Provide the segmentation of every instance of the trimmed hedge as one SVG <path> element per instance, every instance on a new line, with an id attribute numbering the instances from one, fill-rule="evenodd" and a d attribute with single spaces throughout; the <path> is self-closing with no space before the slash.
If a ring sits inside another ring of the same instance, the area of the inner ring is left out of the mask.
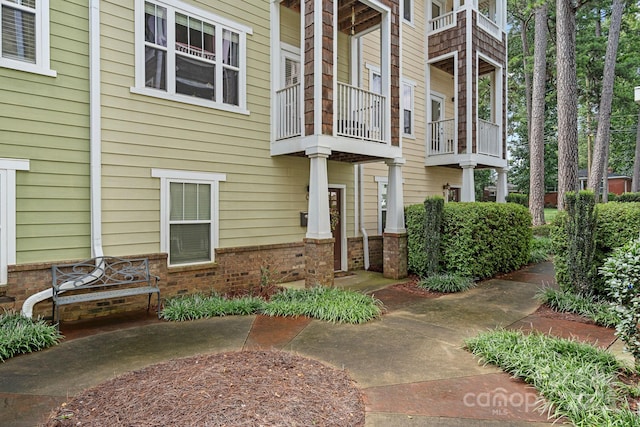
<path id="1" fill-rule="evenodd" d="M 444 270 L 465 276 L 483 278 L 490 277 L 498 273 L 516 270 L 528 262 L 532 237 L 531 225 L 532 221 L 530 213 L 524 206 L 510 203 L 450 203 L 445 206 L 443 225 L 443 238 L 442 245 Z"/>
<path id="2" fill-rule="evenodd" d="M 527 194 L 515 193 L 509 193 L 506 197 L 506 202 L 519 204 L 523 206 L 528 207 L 529 202 Z"/>
<path id="3" fill-rule="evenodd" d="M 631 202 L 640 202 L 640 193 L 636 192 L 637 193 L 624 193 L 615 197 L 615 201 L 620 202 L 628 203 Z M 611 196 L 608 201 L 612 201 Z"/>
<path id="4" fill-rule="evenodd" d="M 425 247 L 425 236 L 424 232 L 425 226 L 425 208 L 423 204 L 418 204 L 405 207 L 405 225 L 408 235 L 408 270 L 421 277 L 427 276 L 427 255 Z"/>
<path id="5" fill-rule="evenodd" d="M 596 246 L 593 264 L 595 269 L 599 270 L 605 259 L 611 255 L 615 249 L 622 246 L 640 234 L 640 202 L 618 202 L 596 204 L 596 223 L 595 242 Z M 566 260 L 567 247 L 566 233 L 565 229 L 568 218 L 566 212 L 559 212 L 553 223 L 551 235 L 554 249 L 554 265 L 556 273 L 556 280 L 560 286 L 569 288 L 573 286 L 569 277 Z M 592 292 L 605 296 L 604 281 L 600 276 L 595 276 L 592 285 Z"/>
<path id="6" fill-rule="evenodd" d="M 442 226 L 441 257 L 440 265 L 442 270 L 468 277 L 483 278 L 490 277 L 498 273 L 513 271 L 528 263 L 532 238 L 531 217 L 527 209 L 520 205 L 509 203 L 505 204 L 488 202 L 486 203 L 449 203 L 444 205 Z M 409 251 L 409 270 L 423 277 L 427 276 L 427 257 L 424 233 L 425 219 L 425 205 L 412 205 L 405 209 Z"/>

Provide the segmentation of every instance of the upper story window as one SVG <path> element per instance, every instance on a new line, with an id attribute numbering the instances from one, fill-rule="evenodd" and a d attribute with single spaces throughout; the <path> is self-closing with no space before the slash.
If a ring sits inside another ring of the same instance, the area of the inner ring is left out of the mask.
<path id="1" fill-rule="evenodd" d="M 137 44 L 136 85 L 131 91 L 147 95 L 161 97 L 199 105 L 246 113 L 246 35 L 251 33 L 251 29 L 221 17 L 203 11 L 177 1 L 163 2 L 138 0 L 138 17 L 136 37 Z"/>
<path id="2" fill-rule="evenodd" d="M 403 19 L 409 23 L 413 23 L 413 0 L 403 0 Z"/>
<path id="3" fill-rule="evenodd" d="M 403 136 L 414 137 L 414 93 L 415 83 L 408 80 L 403 79 L 402 86 L 402 90 L 403 132 Z"/>
<path id="4" fill-rule="evenodd" d="M 55 71 L 50 70 L 49 57 L 49 0 L 0 0 L 0 31 L 1 47 L 0 66 L 10 68 L 52 76 L 56 75 Z"/>

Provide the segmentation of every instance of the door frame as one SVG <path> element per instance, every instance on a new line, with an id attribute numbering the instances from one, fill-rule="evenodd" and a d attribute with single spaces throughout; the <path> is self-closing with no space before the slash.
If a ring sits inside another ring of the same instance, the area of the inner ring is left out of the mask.
<path id="1" fill-rule="evenodd" d="M 341 217 L 340 226 L 340 231 L 341 241 L 340 248 L 341 246 L 340 262 L 341 266 L 339 270 L 334 271 L 348 271 L 347 258 L 347 227 L 346 204 L 347 197 L 346 192 L 346 185 L 342 184 L 332 184 L 330 183 L 328 187 L 330 191 L 331 190 L 337 190 L 341 192 L 340 199 L 340 219 Z"/>

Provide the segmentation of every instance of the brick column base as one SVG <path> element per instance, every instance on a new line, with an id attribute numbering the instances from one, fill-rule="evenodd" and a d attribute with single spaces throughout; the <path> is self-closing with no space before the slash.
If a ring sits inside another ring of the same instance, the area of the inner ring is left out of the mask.
<path id="1" fill-rule="evenodd" d="M 306 272 L 305 283 L 305 288 L 313 287 L 317 285 L 328 286 L 333 286 L 334 282 L 334 262 L 333 257 L 334 239 L 316 239 L 304 238 L 305 250 L 305 268 Z"/>
<path id="2" fill-rule="evenodd" d="M 408 276 L 408 237 L 407 233 L 383 233 L 383 276 L 387 278 L 397 279 L 401 279 Z"/>

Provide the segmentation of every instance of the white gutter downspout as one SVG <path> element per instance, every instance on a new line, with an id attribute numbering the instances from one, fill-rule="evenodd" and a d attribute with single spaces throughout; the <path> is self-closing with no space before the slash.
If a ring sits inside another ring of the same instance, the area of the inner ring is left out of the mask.
<path id="1" fill-rule="evenodd" d="M 104 256 L 102 247 L 101 212 L 101 93 L 100 88 L 101 84 L 100 53 L 100 17 L 99 0 L 89 0 L 89 52 L 90 116 L 90 183 L 91 227 L 91 249 L 92 257 L 100 257 Z M 32 295 L 25 300 L 22 307 L 22 315 L 28 318 L 32 317 L 35 304 L 52 297 L 52 288 L 45 290 Z M 86 282 L 92 281 L 101 276 L 103 271 L 100 262 L 94 272 L 90 273 Z M 68 289 L 78 285 L 77 280 L 75 284 L 68 282 L 61 285 L 61 289 Z"/>
<path id="2" fill-rule="evenodd" d="M 363 244 L 364 266 L 365 270 L 368 270 L 370 266 L 369 254 L 369 250 L 368 235 L 364 226 L 364 194 L 362 184 L 364 177 L 364 169 L 362 164 L 356 165 L 358 170 L 359 175 L 357 181 L 357 185 L 359 196 L 359 212 L 361 229 L 360 230 L 363 236 Z"/>

